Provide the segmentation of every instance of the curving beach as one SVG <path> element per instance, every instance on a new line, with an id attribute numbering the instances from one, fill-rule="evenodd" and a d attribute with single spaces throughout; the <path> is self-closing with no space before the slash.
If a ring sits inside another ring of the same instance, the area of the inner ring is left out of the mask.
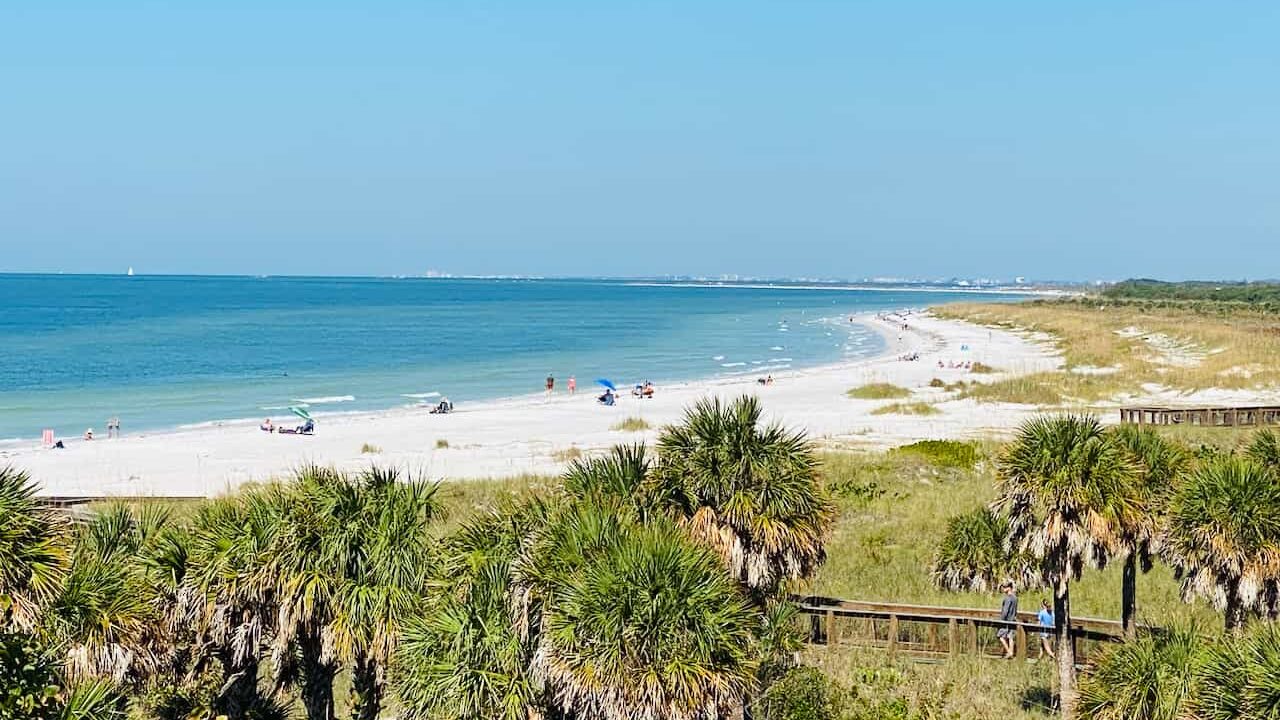
<path id="1" fill-rule="evenodd" d="M 618 404 L 610 408 L 595 403 L 595 387 L 584 381 L 573 397 L 561 388 L 549 399 L 540 394 L 505 400 L 459 405 L 451 415 L 430 415 L 425 408 L 403 408 L 377 412 L 317 414 L 318 430 L 314 436 L 277 435 L 260 431 L 254 422 L 232 422 L 189 429 L 124 435 L 121 439 L 69 440 L 65 451 L 43 450 L 36 442 L 6 446 L 4 460 L 30 472 L 47 496 L 213 496 L 247 482 L 271 479 L 307 462 L 357 469 L 374 462 L 401 466 L 433 478 L 460 479 L 558 472 L 577 449 L 586 454 L 620 442 L 652 440 L 661 426 L 677 420 L 687 406 L 701 397 L 758 394 L 771 417 L 808 432 L 819 441 L 839 439 L 847 445 L 886 446 L 925 437 L 980 437 L 1008 430 L 1025 417 L 1032 408 L 957 400 L 937 403 L 935 415 L 872 414 L 887 401 L 848 399 L 848 389 L 870 383 L 889 383 L 913 390 L 909 402 L 939 399 L 942 391 L 928 387 L 930 380 L 981 382 L 1058 367 L 1062 362 L 1048 345 L 1027 336 L 918 313 L 906 318 L 906 332 L 895 322 L 870 315 L 858 318 L 884 336 L 888 350 L 880 357 L 810 369 L 776 372 L 773 385 L 761 386 L 754 377 L 697 381 L 660 386 L 654 400 L 634 400 L 624 389 Z M 997 373 L 979 374 L 937 364 L 970 361 L 991 365 Z M 633 416 L 643 419 L 650 429 L 635 433 L 610 428 Z M 902 361 L 898 357 L 917 353 L 917 361 Z M 361 452 L 366 444 L 378 448 L 376 453 Z"/>

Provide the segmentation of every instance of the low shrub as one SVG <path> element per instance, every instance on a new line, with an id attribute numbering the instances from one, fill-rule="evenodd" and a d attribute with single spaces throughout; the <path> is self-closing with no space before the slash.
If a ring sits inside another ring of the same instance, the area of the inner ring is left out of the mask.
<path id="1" fill-rule="evenodd" d="M 846 691 L 816 668 L 802 665 L 790 670 L 767 689 L 756 705 L 753 715 L 761 720 L 840 720 L 845 716 L 843 711 L 847 695 Z"/>
<path id="2" fill-rule="evenodd" d="M 367 442 L 362 445 L 361 450 L 360 449 L 361 454 L 378 454 L 382 452 L 382 449 L 378 446 Z"/>
<path id="3" fill-rule="evenodd" d="M 625 419 L 612 426 L 610 430 L 622 432 L 639 432 L 647 430 L 651 428 L 650 424 L 642 418 L 633 416 Z"/>
<path id="4" fill-rule="evenodd" d="M 846 393 L 847 397 L 854 399 L 870 400 L 897 399 L 909 397 L 911 393 L 908 389 L 888 383 L 873 383 L 850 389 Z"/>
<path id="5" fill-rule="evenodd" d="M 436 440 L 435 445 L 435 449 L 445 449 L 449 448 L 449 443 L 447 439 L 442 438 Z"/>
<path id="6" fill-rule="evenodd" d="M 935 466 L 966 469 L 974 467 L 980 458 L 979 448 L 974 443 L 951 440 L 924 440 L 895 448 L 892 452 L 897 454 L 921 457 Z"/>
<path id="7" fill-rule="evenodd" d="M 893 414 L 916 415 L 924 416 L 941 414 L 941 411 L 932 405 L 921 402 L 915 402 L 913 403 L 893 403 L 879 407 L 871 411 L 871 414 L 876 415 Z"/>
<path id="8" fill-rule="evenodd" d="M 569 448 L 561 449 L 553 451 L 552 458 L 558 462 L 568 462 L 582 457 L 583 453 L 581 449 L 576 446 L 570 446 Z"/>

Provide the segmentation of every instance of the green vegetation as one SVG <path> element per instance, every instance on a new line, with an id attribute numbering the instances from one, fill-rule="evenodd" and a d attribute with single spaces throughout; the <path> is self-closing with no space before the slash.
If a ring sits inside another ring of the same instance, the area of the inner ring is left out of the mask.
<path id="1" fill-rule="evenodd" d="M 650 429 L 651 425 L 641 417 L 633 416 L 625 419 L 615 424 L 610 428 L 612 431 L 625 432 L 641 432 Z"/>
<path id="2" fill-rule="evenodd" d="M 450 447 L 448 440 L 443 438 L 440 438 L 435 441 L 434 447 L 437 449 L 446 449 Z"/>
<path id="3" fill-rule="evenodd" d="M 1274 717 L 1280 698 L 1274 679 L 1280 675 L 1280 626 L 1265 622 L 1244 631 L 1215 637 L 1196 625 L 1175 628 L 1167 633 L 1142 635 L 1134 641 L 1114 646 L 1097 661 L 1096 667 L 1081 684 L 1081 715 L 1088 720 L 1119 720 L 1123 718 L 1153 718 L 1175 720 L 1182 718 L 1230 718 L 1234 720 L 1260 720 Z"/>
<path id="4" fill-rule="evenodd" d="M 340 714 L 360 720 L 376 720 L 386 707 L 402 718 L 572 717 L 614 720 L 639 716 L 698 720 L 735 714 L 791 666 L 798 646 L 794 609 L 784 600 L 789 584 L 806 581 L 821 562 L 835 512 L 820 481 L 814 449 L 803 435 L 760 423 L 759 403 L 745 397 L 731 403 L 703 402 L 690 409 L 683 424 L 664 429 L 656 454 L 641 446 L 619 447 L 604 457 L 576 459 L 560 481 L 532 478 L 459 484 L 447 491 L 377 467 L 356 475 L 309 465 L 285 481 L 257 486 L 202 504 L 181 516 L 162 504 L 106 504 L 76 530 L 34 500 L 34 485 L 21 472 L 0 472 L 0 671 L 6 674 L 0 701 L 14 703 L 17 717 L 58 716 L 69 706 L 87 708 L 84 720 L 122 720 L 125 707 L 137 719 L 228 718 L 330 720 Z"/>
<path id="5" fill-rule="evenodd" d="M 908 397 L 912 394 L 910 390 L 888 383 L 872 383 L 850 389 L 846 393 L 847 397 L 854 399 L 871 400 L 898 399 Z"/>
<path id="6" fill-rule="evenodd" d="M 1280 283 L 1266 282 L 1224 282 L 1202 281 L 1168 282 L 1146 279 L 1131 279 L 1110 286 L 1100 294 L 1105 298 L 1115 300 L 1165 301 L 1248 304 L 1254 308 L 1265 308 L 1271 311 L 1280 310 Z"/>
<path id="7" fill-rule="evenodd" d="M 976 361 L 971 364 L 970 369 L 971 372 L 981 374 L 989 374 L 997 372 L 997 369 L 991 366 L 981 362 Z"/>
<path id="8" fill-rule="evenodd" d="M 1194 710 L 1230 697 L 1242 714 L 1265 706 L 1264 679 L 1274 676 L 1276 598 L 1280 596 L 1280 515 L 1274 434 L 1204 429 L 1101 429 L 1089 417 L 1041 418 L 1027 424 L 1008 446 L 928 439 L 880 454 L 817 453 L 805 436 L 762 423 L 757 402 L 699 402 L 655 446 L 618 446 L 605 455 L 573 458 L 563 476 L 427 484 L 378 469 L 355 475 L 310 466 L 289 479 L 187 507 L 105 504 L 80 528 L 34 502 L 30 480 L 15 471 L 0 471 L 0 674 L 32 718 L 57 717 L 76 698 L 98 703 L 84 720 L 199 718 L 377 718 L 380 712 L 402 718 L 677 717 L 731 716 L 750 704 L 751 717 L 914 720 L 1041 719 L 1054 711 L 1057 688 L 1072 688 L 1075 668 L 957 659 L 930 666 L 846 646 L 798 648 L 796 612 L 781 598 L 792 592 L 888 602 L 994 608 L 993 585 L 1006 578 L 1020 580 L 1024 610 L 1052 595 L 1066 615 L 1136 618 L 1174 632 L 1136 638 L 1092 659 L 1080 678 L 1077 717 L 1199 717 Z M 1226 636 L 1205 628 L 1244 625 Z M 627 653 L 607 652 L 626 638 Z"/>
<path id="9" fill-rule="evenodd" d="M 938 467 L 959 468 L 971 468 L 982 458 L 979 446 L 974 443 L 951 440 L 923 440 L 895 448 L 891 453 L 917 456 Z"/>
<path id="10" fill-rule="evenodd" d="M 922 402 L 912 402 L 908 403 L 891 403 L 873 409 L 870 414 L 875 415 L 894 414 L 915 415 L 924 416 L 941 414 L 941 410 L 928 403 Z"/>
<path id="11" fill-rule="evenodd" d="M 361 448 L 361 454 L 379 454 L 382 452 L 382 448 L 376 445 L 365 442 Z"/>

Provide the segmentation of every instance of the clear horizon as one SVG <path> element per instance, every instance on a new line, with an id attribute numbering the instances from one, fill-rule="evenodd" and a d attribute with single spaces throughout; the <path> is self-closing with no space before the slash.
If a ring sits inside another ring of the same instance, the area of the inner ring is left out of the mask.
<path id="1" fill-rule="evenodd" d="M 1280 205 L 1272 201 L 1275 168 L 1280 167 L 1280 95 L 1269 91 L 1280 68 L 1280 6 L 1251 2 L 1216 8 L 1193 3 L 1035 7 L 1013 2 L 947 3 L 626 3 L 424 4 L 403 2 L 168 5 L 127 0 L 115 4 L 72 2 L 7 9 L 0 29 L 0 66 L 9 103 L 0 125 L 0 272 L 276 275 L 326 276 L 505 275 L 556 277 L 746 276 L 784 278 L 1031 278 L 1081 282 L 1134 278 L 1238 280 L 1280 267 Z"/>

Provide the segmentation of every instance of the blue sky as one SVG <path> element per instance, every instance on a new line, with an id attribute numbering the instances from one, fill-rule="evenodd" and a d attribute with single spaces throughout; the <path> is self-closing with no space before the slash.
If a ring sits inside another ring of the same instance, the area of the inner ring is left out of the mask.
<path id="1" fill-rule="evenodd" d="M 1280 277 L 1280 4 L 1179 2 L 439 2 L 13 2 L 0 6 L 0 271 L 174 272 L 336 274 L 490 273 L 642 275 L 676 273 L 854 277 L 972 275 L 1081 279 L 1133 277 Z"/>

